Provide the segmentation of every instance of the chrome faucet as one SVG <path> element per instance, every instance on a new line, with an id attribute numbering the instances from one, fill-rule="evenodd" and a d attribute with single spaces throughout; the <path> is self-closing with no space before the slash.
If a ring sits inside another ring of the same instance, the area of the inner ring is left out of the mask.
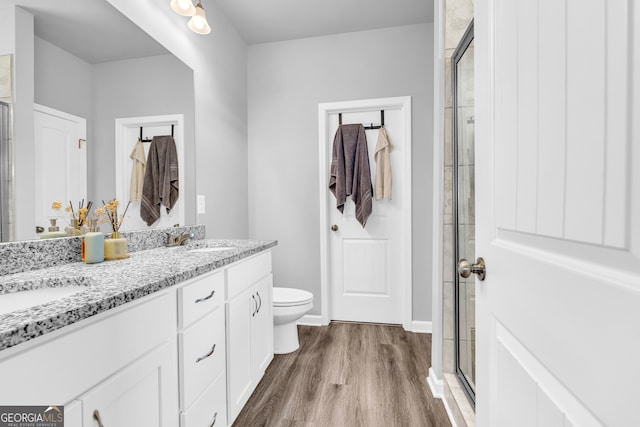
<path id="1" fill-rule="evenodd" d="M 188 231 L 190 230 L 186 230 L 180 234 L 181 235 L 176 236 L 171 233 L 167 233 L 167 238 L 165 244 L 166 247 L 172 247 L 184 245 L 187 241 L 195 237 L 195 233 Z"/>

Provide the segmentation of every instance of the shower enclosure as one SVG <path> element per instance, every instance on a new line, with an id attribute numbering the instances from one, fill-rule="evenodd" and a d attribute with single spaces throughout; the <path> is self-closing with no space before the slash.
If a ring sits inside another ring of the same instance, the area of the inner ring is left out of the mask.
<path id="1" fill-rule="evenodd" d="M 473 20 L 452 56 L 453 124 L 453 202 L 454 224 L 454 264 L 450 267 L 454 269 L 455 345 L 455 371 L 472 404 L 475 406 L 475 274 L 463 279 L 458 273 L 458 259 L 475 260 L 475 234 L 474 129 L 475 118 L 474 111 L 474 59 Z"/>
<path id="2" fill-rule="evenodd" d="M 0 242 L 11 240 L 9 229 L 9 203 L 10 199 L 9 194 L 10 165 L 9 132 L 9 104 L 0 101 Z"/>

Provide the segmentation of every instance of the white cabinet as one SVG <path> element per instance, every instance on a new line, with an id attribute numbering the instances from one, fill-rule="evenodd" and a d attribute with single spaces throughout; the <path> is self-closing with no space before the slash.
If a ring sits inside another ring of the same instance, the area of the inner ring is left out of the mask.
<path id="1" fill-rule="evenodd" d="M 262 377 L 273 357 L 272 281 L 270 251 L 229 268 L 227 276 L 227 290 L 229 299 L 227 305 L 227 379 L 228 425 L 232 424 Z"/>
<path id="2" fill-rule="evenodd" d="M 250 396 L 254 388 L 251 366 L 251 347 L 252 335 L 251 330 L 253 321 L 254 305 L 254 289 L 250 288 L 227 303 L 227 345 L 228 351 L 227 355 L 228 407 L 229 425 L 233 422 Z"/>
<path id="3" fill-rule="evenodd" d="M 7 405 L 21 405 L 37 402 L 65 405 L 66 426 L 74 427 L 99 427 L 98 417 L 105 427 L 179 426 L 183 427 L 224 426 L 232 424 L 262 377 L 273 356 L 272 283 L 270 250 L 256 255 L 97 315 L 0 352 L 0 377 L 5 387 L 0 387 L 0 403 Z"/>
<path id="4" fill-rule="evenodd" d="M 80 398 L 83 410 L 83 426 L 89 426 L 148 427 L 157 427 L 165 424 L 169 417 L 162 414 L 166 409 L 163 404 L 172 393 L 163 382 L 172 369 L 172 349 L 168 344 L 160 347 L 128 366 L 118 373 L 104 381 Z"/>
<path id="5" fill-rule="evenodd" d="M 180 425 L 184 427 L 195 426 L 226 425 L 226 345 L 224 295 L 225 271 L 216 271 L 191 280 L 178 287 L 178 330 L 180 402 Z"/>
<path id="6" fill-rule="evenodd" d="M 254 316 L 251 323 L 251 370 L 253 378 L 258 382 L 262 377 L 273 358 L 273 335 L 272 294 L 272 274 L 263 279 L 254 286 L 256 296 L 258 300 L 258 305 Z"/>
<path id="7" fill-rule="evenodd" d="M 7 350 L 0 352 L 0 376 L 8 386 L 0 388 L 0 402 L 9 405 L 23 405 L 32 402 L 47 402 L 64 405 L 69 426 L 98 426 L 93 417 L 93 411 L 98 409 L 105 426 L 172 426 L 178 424 L 178 397 L 175 307 L 176 303 L 175 291 L 165 290 L 148 296 L 89 318 Z"/>

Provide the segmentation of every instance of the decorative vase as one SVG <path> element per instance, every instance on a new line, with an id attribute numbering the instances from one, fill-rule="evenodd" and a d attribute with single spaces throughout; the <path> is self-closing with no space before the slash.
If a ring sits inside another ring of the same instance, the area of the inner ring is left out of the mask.
<path id="1" fill-rule="evenodd" d="M 119 232 L 112 232 L 110 238 L 104 240 L 104 260 L 116 260 L 121 259 L 128 258 L 127 243 L 127 239 L 121 237 Z"/>
<path id="2" fill-rule="evenodd" d="M 81 234 L 79 225 L 78 224 L 78 220 L 74 218 L 74 219 L 71 220 L 71 224 L 70 226 L 65 228 L 67 235 L 72 236 L 77 236 Z"/>

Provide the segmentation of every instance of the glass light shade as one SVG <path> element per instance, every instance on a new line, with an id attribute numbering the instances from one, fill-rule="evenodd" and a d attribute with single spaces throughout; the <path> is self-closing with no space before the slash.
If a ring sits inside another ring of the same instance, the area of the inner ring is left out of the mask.
<path id="1" fill-rule="evenodd" d="M 170 5 L 173 10 L 177 13 L 181 15 L 190 17 L 196 15 L 196 9 L 193 4 L 192 0 L 171 0 Z"/>
<path id="2" fill-rule="evenodd" d="M 207 21 L 205 12 L 200 3 L 195 6 L 196 12 L 188 22 L 188 26 L 192 31 L 196 33 L 205 35 L 210 33 L 211 29 Z"/>

